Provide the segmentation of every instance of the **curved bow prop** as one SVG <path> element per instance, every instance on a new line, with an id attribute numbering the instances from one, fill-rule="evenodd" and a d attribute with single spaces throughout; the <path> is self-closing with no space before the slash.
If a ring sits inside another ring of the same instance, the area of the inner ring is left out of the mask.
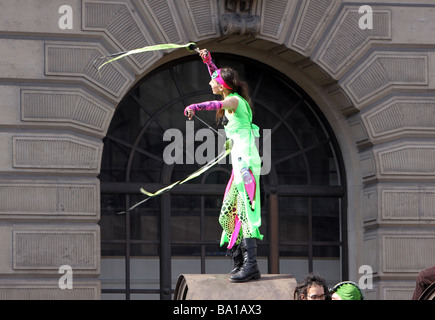
<path id="1" fill-rule="evenodd" d="M 149 46 L 128 51 L 124 51 L 100 57 L 94 60 L 93 64 L 95 68 L 96 61 L 99 60 L 113 58 L 107 61 L 106 61 L 97 68 L 98 72 L 106 65 L 115 61 L 131 55 L 152 51 L 156 51 L 165 50 L 171 49 L 186 48 L 190 51 L 194 51 L 199 52 L 197 45 L 193 42 L 191 42 L 183 45 L 173 44 L 161 44 L 157 45 Z"/>
<path id="2" fill-rule="evenodd" d="M 137 203 L 128 209 L 128 211 L 132 210 L 154 197 L 158 196 L 171 190 L 176 186 L 183 184 L 199 176 L 205 172 L 225 158 L 231 152 L 233 145 L 233 141 L 229 138 L 225 143 L 224 147 L 225 149 L 221 154 L 199 169 L 185 178 L 176 182 L 175 182 L 168 186 L 157 191 L 158 192 L 152 193 L 147 191 L 142 188 L 141 187 L 140 192 L 148 196 L 149 197 Z M 122 215 L 125 211 L 117 213 Z"/>

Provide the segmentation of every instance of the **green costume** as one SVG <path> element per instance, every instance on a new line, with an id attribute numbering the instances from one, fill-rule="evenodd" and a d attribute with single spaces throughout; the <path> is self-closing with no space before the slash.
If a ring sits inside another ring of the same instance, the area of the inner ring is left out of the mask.
<path id="1" fill-rule="evenodd" d="M 241 238 L 256 238 L 262 241 L 263 237 L 259 230 L 261 223 L 260 181 L 261 161 L 255 142 L 255 138 L 259 136 L 259 129 L 257 125 L 252 124 L 252 112 L 250 107 L 246 100 L 237 93 L 232 93 L 227 97 L 236 97 L 239 101 L 238 106 L 235 112 L 231 113 L 227 110 L 224 112 L 229 122 L 225 126 L 225 131 L 228 138 L 233 140 L 233 147 L 231 153 L 231 161 L 233 169 L 233 173 L 228 185 L 221 211 L 219 221 L 224 230 L 221 237 L 221 246 L 228 242 L 234 229 L 234 218 L 236 213 L 242 223 L 241 233 L 236 243 L 240 242 Z M 256 187 L 254 201 L 252 207 L 246 190 L 241 173 L 241 168 L 248 167 L 254 175 Z"/>

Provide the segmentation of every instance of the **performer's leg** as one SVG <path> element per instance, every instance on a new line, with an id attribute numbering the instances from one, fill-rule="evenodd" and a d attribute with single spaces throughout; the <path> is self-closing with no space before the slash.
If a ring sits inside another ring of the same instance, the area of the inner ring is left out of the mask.
<path id="1" fill-rule="evenodd" d="M 239 219 L 242 223 L 242 234 L 243 238 L 251 238 L 252 236 L 251 226 L 247 217 L 246 207 L 245 203 L 245 199 L 241 193 L 237 193 L 237 214 Z"/>
<path id="2" fill-rule="evenodd" d="M 224 198 L 219 218 L 219 222 L 221 226 L 225 232 L 228 238 L 230 238 L 234 230 L 235 224 L 235 218 L 237 214 L 237 198 L 238 192 L 236 187 L 233 183 L 232 185 Z M 241 237 L 240 234 L 235 244 L 239 244 L 241 241 Z"/>
<path id="3" fill-rule="evenodd" d="M 239 272 L 230 277 L 230 281 L 235 282 L 243 282 L 248 281 L 252 279 L 258 279 L 262 276 L 258 268 L 256 256 L 257 256 L 257 248 L 256 239 L 252 237 L 252 234 L 247 216 L 246 209 L 243 196 L 239 195 L 237 199 L 237 213 L 239 218 L 242 222 L 242 227 L 243 237 L 242 244 L 244 248 L 244 261 L 242 266 Z"/>
<path id="4" fill-rule="evenodd" d="M 237 215 L 237 198 L 238 192 L 235 184 L 232 184 L 226 193 L 221 210 L 219 218 L 219 222 L 227 236 L 230 240 L 235 227 L 235 218 Z M 243 251 L 241 241 L 241 234 L 239 234 L 236 243 L 231 250 L 227 253 L 233 260 L 234 264 L 234 269 L 229 273 L 234 274 L 238 272 L 243 264 Z"/>
<path id="5" fill-rule="evenodd" d="M 244 259 L 244 248 L 242 243 L 234 245 L 231 249 L 228 249 L 227 257 L 228 256 L 232 257 L 233 263 L 234 263 L 233 268 L 229 273 L 231 274 L 235 274 L 239 272 L 243 265 Z"/>

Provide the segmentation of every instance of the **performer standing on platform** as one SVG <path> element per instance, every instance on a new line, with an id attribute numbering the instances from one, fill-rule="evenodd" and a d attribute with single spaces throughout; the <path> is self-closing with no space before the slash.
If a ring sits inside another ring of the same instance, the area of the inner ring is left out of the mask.
<path id="1" fill-rule="evenodd" d="M 217 110 L 216 117 L 218 121 L 225 119 L 224 127 L 228 139 L 232 140 L 233 145 L 231 153 L 232 169 L 232 174 L 226 189 L 219 218 L 219 222 L 223 229 L 221 240 L 221 247 L 227 242 L 230 254 L 234 262 L 234 268 L 231 272 L 230 282 L 243 282 L 253 279 L 259 279 L 261 275 L 257 265 L 257 248 L 256 239 L 263 240 L 263 235 L 258 231 L 261 223 L 260 182 L 261 160 L 254 139 L 259 136 L 259 128 L 251 122 L 253 117 L 248 84 L 240 80 L 237 72 L 230 68 L 218 69 L 213 62 L 210 53 L 205 49 L 199 51 L 201 57 L 208 68 L 211 78 L 210 84 L 213 94 L 222 96 L 223 100 L 210 101 L 189 105 L 184 112 L 190 121 L 197 110 Z"/>

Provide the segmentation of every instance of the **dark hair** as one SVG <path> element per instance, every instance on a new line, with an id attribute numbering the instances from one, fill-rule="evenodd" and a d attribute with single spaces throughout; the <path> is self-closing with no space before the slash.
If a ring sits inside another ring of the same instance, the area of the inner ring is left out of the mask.
<path id="1" fill-rule="evenodd" d="M 319 275 L 318 274 L 310 273 L 296 286 L 294 294 L 294 299 L 297 300 L 301 300 L 301 296 L 303 295 L 306 297 L 309 288 L 314 285 L 318 285 L 323 287 L 326 296 L 325 299 L 329 301 L 330 295 L 329 297 L 329 292 L 325 279 Z"/>
<path id="2" fill-rule="evenodd" d="M 231 68 L 221 68 L 221 76 L 227 85 L 233 89 L 232 91 L 237 93 L 247 101 L 252 111 L 252 102 L 250 96 L 250 90 L 248 85 L 245 81 L 241 81 L 237 71 Z M 226 112 L 222 109 L 217 111 L 216 115 L 216 119 L 218 123 L 223 117 Z"/>

